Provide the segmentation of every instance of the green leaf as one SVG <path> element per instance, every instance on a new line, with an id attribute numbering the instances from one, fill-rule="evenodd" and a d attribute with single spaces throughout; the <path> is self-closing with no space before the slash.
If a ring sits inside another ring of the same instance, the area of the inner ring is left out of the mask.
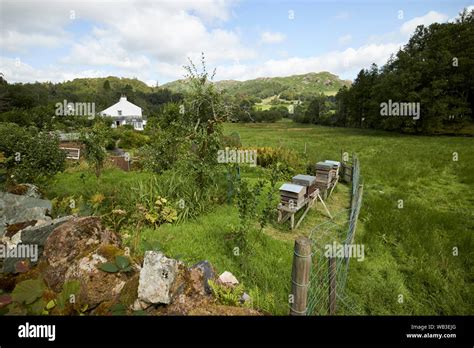
<path id="1" fill-rule="evenodd" d="M 8 312 L 6 315 L 28 315 L 27 310 L 25 306 L 20 304 L 16 302 L 13 302 L 7 306 Z"/>
<path id="2" fill-rule="evenodd" d="M 127 267 L 121 270 L 123 272 L 128 272 L 132 271 L 132 267 L 130 266 Z"/>
<path id="3" fill-rule="evenodd" d="M 52 309 L 56 306 L 56 302 L 53 300 L 51 300 L 47 303 L 46 308 L 47 310 L 51 310 Z"/>
<path id="4" fill-rule="evenodd" d="M 26 280 L 18 283 L 12 293 L 13 300 L 20 303 L 30 304 L 42 296 L 45 288 L 43 282 L 37 279 L 38 280 Z"/>
<path id="5" fill-rule="evenodd" d="M 120 255 L 115 257 L 115 262 L 118 267 L 123 270 L 123 269 L 127 268 L 130 264 L 130 262 L 129 258 L 125 256 L 120 256 Z"/>
<path id="6" fill-rule="evenodd" d="M 67 303 L 69 303 L 70 299 L 70 296 L 73 295 L 77 296 L 80 290 L 81 285 L 79 280 L 73 280 L 72 281 L 68 281 L 63 284 L 63 288 L 62 292 L 58 294 L 57 303 L 59 309 L 62 310 L 66 307 Z"/>
<path id="7" fill-rule="evenodd" d="M 127 307 L 124 305 L 120 303 L 113 305 L 110 309 L 111 314 L 114 315 L 126 315 L 127 313 Z"/>
<path id="8" fill-rule="evenodd" d="M 28 305 L 27 306 L 28 314 L 39 315 L 43 314 L 44 308 L 46 307 L 46 303 L 44 299 L 40 298 L 34 302 Z"/>
<path id="9" fill-rule="evenodd" d="M 111 273 L 115 273 L 119 271 L 119 269 L 115 263 L 110 262 L 106 262 L 98 266 L 99 269 L 106 272 Z"/>

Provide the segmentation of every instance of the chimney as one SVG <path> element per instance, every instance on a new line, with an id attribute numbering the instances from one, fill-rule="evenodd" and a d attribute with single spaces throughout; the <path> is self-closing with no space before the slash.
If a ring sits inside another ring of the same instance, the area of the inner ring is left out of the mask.
<path id="1" fill-rule="evenodd" d="M 126 102 L 127 98 L 125 95 L 122 95 L 120 99 L 120 101 L 125 100 Z"/>

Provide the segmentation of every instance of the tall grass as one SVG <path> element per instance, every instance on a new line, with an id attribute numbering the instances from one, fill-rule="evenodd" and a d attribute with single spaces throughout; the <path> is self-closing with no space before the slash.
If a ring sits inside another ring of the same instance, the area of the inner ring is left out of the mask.
<path id="1" fill-rule="evenodd" d="M 244 146 L 285 146 L 302 154 L 306 145 L 308 158 L 314 162 L 326 159 L 339 159 L 341 151 L 356 152 L 359 156 L 364 184 L 364 197 L 355 242 L 365 244 L 366 257 L 364 262 L 351 262 L 348 278 L 348 295 L 367 314 L 474 314 L 473 261 L 474 199 L 472 195 L 474 180 L 474 138 L 436 136 L 409 136 L 379 131 L 315 126 L 285 123 L 251 125 L 226 124 L 226 132 L 238 132 Z M 404 204 L 403 209 L 398 209 L 398 202 L 401 198 Z M 453 162 L 453 152 L 457 152 L 459 160 Z M 460 253 L 455 257 L 453 250 L 456 246 Z M 399 295 L 403 295 L 403 303 L 398 302 Z"/>

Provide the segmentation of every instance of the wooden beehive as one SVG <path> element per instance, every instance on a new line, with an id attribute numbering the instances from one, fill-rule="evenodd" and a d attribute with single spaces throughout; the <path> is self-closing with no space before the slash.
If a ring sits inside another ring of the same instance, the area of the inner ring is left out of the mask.
<path id="1" fill-rule="evenodd" d="M 279 188 L 280 194 L 280 200 L 283 205 L 290 205 L 292 201 L 294 206 L 297 207 L 301 206 L 304 202 L 306 191 L 306 187 L 300 185 L 289 183 L 285 183 Z"/>
<path id="2" fill-rule="evenodd" d="M 306 187 L 306 190 L 305 197 L 307 197 L 313 193 L 317 188 L 316 183 L 316 178 L 317 177 L 308 175 L 298 174 L 292 178 L 292 183 Z"/>

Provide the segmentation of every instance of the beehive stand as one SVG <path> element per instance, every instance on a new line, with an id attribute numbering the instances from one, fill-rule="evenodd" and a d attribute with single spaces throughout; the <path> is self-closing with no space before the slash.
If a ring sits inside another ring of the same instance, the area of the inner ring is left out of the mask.
<path id="1" fill-rule="evenodd" d="M 309 195 L 303 202 L 302 204 L 294 206 L 287 206 L 279 203 L 278 210 L 278 223 L 284 224 L 289 219 L 292 230 L 297 228 L 303 220 L 310 209 L 316 202 L 318 198 L 322 204 L 325 210 L 331 219 L 333 218 L 324 202 L 319 193 L 319 189 L 317 189 Z M 303 213 L 297 222 L 295 227 L 295 214 L 299 212 L 302 208 L 306 208 Z"/>

